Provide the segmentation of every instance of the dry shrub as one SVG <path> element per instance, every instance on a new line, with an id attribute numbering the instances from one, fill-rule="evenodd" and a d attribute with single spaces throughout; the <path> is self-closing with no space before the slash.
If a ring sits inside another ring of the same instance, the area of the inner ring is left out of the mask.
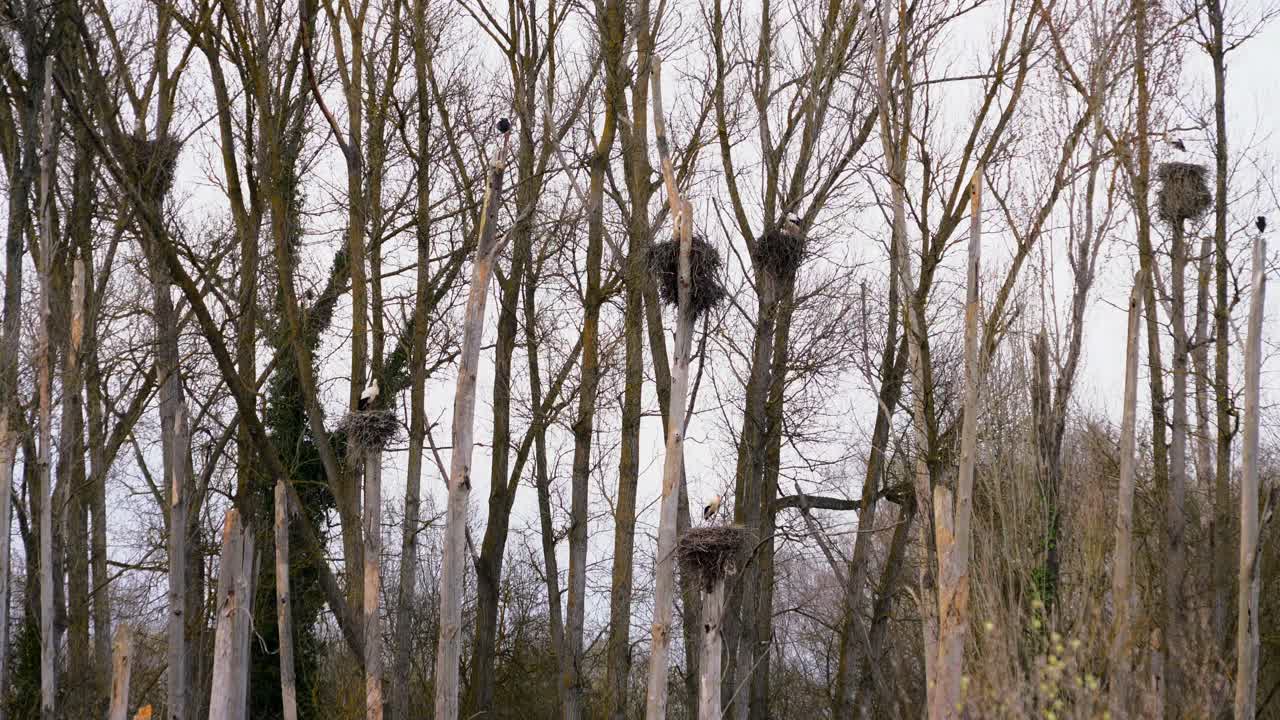
<path id="1" fill-rule="evenodd" d="M 806 257 L 806 242 L 803 236 L 784 232 L 778 229 L 773 229 L 758 240 L 753 255 L 758 265 L 778 278 L 789 278 L 795 274 Z"/>
<path id="2" fill-rule="evenodd" d="M 692 314 L 695 318 L 714 308 L 727 294 L 719 280 L 721 260 L 718 251 L 702 237 L 695 235 L 692 239 L 690 254 L 691 286 L 690 301 Z M 656 280 L 661 299 L 669 305 L 678 306 L 678 275 L 679 241 L 669 240 L 652 245 L 648 254 L 648 265 Z"/>
<path id="3" fill-rule="evenodd" d="M 1159 216 L 1167 223 L 1174 224 L 1199 217 L 1208 209 L 1212 199 L 1205 180 L 1206 168 L 1201 164 L 1178 162 L 1168 162 L 1160 165 L 1157 171 L 1160 187 L 1157 198 Z"/>
<path id="4" fill-rule="evenodd" d="M 682 572 L 687 576 L 691 574 L 701 578 L 705 589 L 709 589 L 717 582 L 733 572 L 732 561 L 747 541 L 751 532 L 741 525 L 711 525 L 688 530 L 680 540 L 677 551 Z"/>
<path id="5" fill-rule="evenodd" d="M 140 184 L 143 194 L 150 197 L 162 197 L 168 194 L 173 185 L 177 161 L 183 143 L 172 135 L 166 135 L 153 139 L 149 139 L 139 134 L 124 135 L 123 144 L 123 163 Z"/>

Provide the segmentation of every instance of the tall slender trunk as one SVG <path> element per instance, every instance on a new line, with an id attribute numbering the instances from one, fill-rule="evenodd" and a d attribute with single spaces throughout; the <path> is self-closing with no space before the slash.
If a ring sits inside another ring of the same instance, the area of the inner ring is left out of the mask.
<path id="1" fill-rule="evenodd" d="M 535 480 L 538 507 L 551 640 L 560 679 L 565 677 L 570 673 L 564 635 L 565 631 L 561 601 L 560 580 L 550 496 L 551 478 L 547 467 L 546 420 L 543 414 L 543 393 L 536 332 L 534 296 L 535 290 L 531 283 L 524 287 L 525 340 L 529 350 L 527 354 L 530 390 L 530 403 L 534 413 L 531 420 L 534 425 Z M 562 708 L 567 705 L 568 684 L 564 682 L 556 682 L 557 698 Z"/>
<path id="2" fill-rule="evenodd" d="M 971 511 L 977 447 L 978 392 L 981 375 L 979 360 L 979 316 L 982 310 L 979 295 L 979 283 L 982 236 L 981 213 L 982 164 L 975 168 L 971 186 L 971 220 L 968 257 L 968 281 L 965 320 L 965 382 L 959 470 L 954 498 L 946 487 L 939 485 L 934 490 L 935 529 L 938 559 L 938 601 L 939 605 L 938 682 L 930 711 L 930 719 L 956 717 L 961 703 L 963 653 L 969 618 L 969 560 L 971 545 Z"/>
<path id="3" fill-rule="evenodd" d="M 1259 627 L 1260 555 L 1259 542 L 1259 411 L 1263 324 L 1265 308 L 1266 242 L 1261 236 L 1255 240 L 1253 252 L 1252 289 L 1245 353 L 1245 381 L 1241 487 L 1241 533 L 1239 561 L 1235 703 L 1235 718 L 1254 718 L 1256 714 L 1256 694 L 1258 678 L 1260 646 Z"/>
<path id="4" fill-rule="evenodd" d="M 1164 385 L 1159 318 L 1154 287 L 1156 259 L 1151 237 L 1151 221 L 1149 200 L 1150 176 L 1151 89 L 1148 74 L 1148 4 L 1137 0 L 1133 5 L 1134 26 L 1137 141 L 1137 167 L 1130 170 L 1136 214 L 1140 267 L 1152 280 L 1145 285 L 1147 294 L 1145 298 L 1152 427 L 1153 484 L 1171 494 L 1169 452 L 1166 442 L 1167 415 Z M 1176 598 L 1166 596 L 1173 586 L 1172 573 L 1166 573 L 1165 580 L 1164 616 L 1166 620 L 1165 641 L 1156 653 L 1168 652 L 1176 661 L 1167 663 L 1159 659 L 1156 664 L 1164 667 L 1166 682 L 1166 707 L 1181 707 L 1181 673 L 1178 661 L 1182 647 L 1179 618 L 1170 627 L 1167 622 L 1173 618 Z M 1166 550 L 1172 537 L 1166 533 Z"/>
<path id="5" fill-rule="evenodd" d="M 436 658 L 435 713 L 436 720 L 457 720 L 459 711 L 458 682 L 461 641 L 461 622 L 463 575 L 467 558 L 465 544 L 467 506 L 471 489 L 470 474 L 474 427 L 476 384 L 487 294 L 494 263 L 503 243 L 496 236 L 496 216 L 501 194 L 508 145 L 505 138 L 489 173 L 465 318 L 452 425 L 452 451 L 446 524 L 441 573 L 440 609 L 440 634 Z"/>
<path id="6" fill-rule="evenodd" d="M 778 279 L 784 289 L 779 300 L 778 317 L 774 334 L 769 386 L 765 406 L 765 421 L 761 441 L 764 452 L 759 500 L 760 523 L 759 528 L 760 546 L 755 583 L 758 589 L 753 635 L 756 640 L 752 655 L 752 668 L 748 714 L 752 720 L 766 720 L 769 716 L 771 654 L 773 634 L 773 596 L 775 580 L 776 525 L 778 486 L 781 462 L 782 432 L 791 321 L 795 310 L 795 280 L 793 276 Z"/>
<path id="7" fill-rule="evenodd" d="M 692 244 L 692 206 L 678 194 L 668 146 L 661 91 L 661 57 L 653 55 L 651 65 L 652 118 L 673 222 L 679 234 L 678 285 L 677 320 L 670 397 L 668 403 L 668 421 L 658 536 L 655 564 L 654 617 L 646 702 L 646 720 L 661 720 L 666 717 L 668 692 L 667 682 L 670 638 L 674 595 L 674 557 L 676 541 L 678 494 L 683 475 L 684 408 L 687 396 L 689 365 L 691 359 L 693 315 L 690 301 L 691 287 L 690 255 Z"/>
<path id="8" fill-rule="evenodd" d="M 275 571 L 280 664 L 280 678 L 283 720 L 298 720 L 293 651 L 294 647 L 289 572 L 289 511 L 284 483 L 288 480 L 278 479 L 274 491 L 274 517 Z"/>
<path id="9" fill-rule="evenodd" d="M 1226 124 L 1226 51 L 1222 0 L 1206 0 L 1212 36 L 1210 45 L 1213 70 L 1215 135 L 1214 153 L 1215 181 L 1213 248 L 1214 278 L 1214 376 L 1216 435 L 1216 449 L 1210 542 L 1213 554 L 1212 635 L 1222 639 L 1222 650 L 1229 645 L 1228 621 L 1233 545 L 1231 506 L 1232 444 L 1234 432 L 1234 410 L 1229 381 L 1230 369 L 1230 324 L 1229 283 L 1230 265 L 1227 230 L 1228 208 L 1228 140 Z"/>
<path id="10" fill-rule="evenodd" d="M 366 450 L 364 478 L 364 553 L 363 582 L 364 618 L 366 701 L 366 720 L 382 720 L 383 714 L 382 670 L 382 636 L 379 609 L 381 593 L 381 449 L 371 448 Z"/>
<path id="11" fill-rule="evenodd" d="M 582 360 L 577 419 L 573 426 L 574 442 L 571 481 L 571 514 L 566 644 L 569 657 L 568 702 L 563 714 L 566 720 L 576 720 L 585 716 L 583 696 L 584 644 L 583 638 L 586 600 L 586 574 L 589 512 L 588 503 L 592 443 L 600 373 L 599 360 L 599 320 L 604 299 L 601 278 L 605 227 L 603 213 L 604 183 L 617 126 L 617 103 L 607 103 L 602 132 L 592 162 L 588 199 L 589 224 L 586 263 L 587 284 L 584 300 L 584 321 L 582 333 Z"/>
<path id="12" fill-rule="evenodd" d="M 1187 608 L 1185 585 L 1186 567 L 1186 515 L 1188 410 L 1187 405 L 1188 343 L 1185 316 L 1186 301 L 1185 282 L 1187 259 L 1184 223 L 1179 220 L 1172 225 L 1170 295 L 1170 321 L 1173 338 L 1172 355 L 1172 417 L 1168 485 L 1166 500 L 1165 576 L 1166 612 L 1165 619 L 1168 644 L 1170 677 L 1181 676 L 1180 666 L 1185 662 L 1185 633 L 1181 628 L 1186 624 Z"/>
<path id="13" fill-rule="evenodd" d="M 40 264 L 40 317 L 37 341 L 37 357 L 39 409 L 39 455 L 37 461 L 39 480 L 40 514 L 39 524 L 41 704 L 41 720 L 54 720 L 57 716 L 57 684 L 58 650 L 55 626 L 53 518 L 50 470 L 51 434 L 51 368 L 52 360 L 50 344 L 51 309 L 51 272 L 53 249 L 54 172 L 56 167 L 53 98 L 53 69 L 51 59 L 44 68 L 44 94 L 41 116 L 42 159 L 39 191 L 41 251 Z"/>
<path id="14" fill-rule="evenodd" d="M 721 720 L 721 697 L 722 621 L 725 605 L 725 577 L 721 574 L 710 587 L 705 588 L 702 596 L 703 638 L 701 649 L 700 674 L 700 687 L 698 707 L 698 720 Z"/>
<path id="15" fill-rule="evenodd" d="M 631 670 L 630 635 L 634 574 L 633 567 L 644 373 L 644 321 L 645 253 L 649 239 L 648 209 L 651 192 L 648 180 L 653 175 L 647 154 L 648 51 L 648 2 L 642 0 L 635 7 L 637 55 L 633 78 L 623 63 L 628 30 L 622 1 L 609 0 L 601 20 L 602 47 L 605 60 L 606 97 L 620 119 L 626 115 L 626 90 L 629 83 L 632 103 L 627 125 L 618 123 L 631 209 L 628 226 L 628 255 L 625 280 L 623 328 L 624 342 L 624 390 L 622 403 L 617 496 L 614 514 L 614 543 L 610 595 L 610 616 L 606 655 L 607 712 L 610 720 L 624 720 L 627 716 L 628 687 Z"/>
<path id="16" fill-rule="evenodd" d="M 477 564 L 477 607 L 468 714 L 491 713 L 493 709 L 494 681 L 501 581 L 512 509 L 518 485 L 518 477 L 513 477 L 509 467 L 512 442 L 510 411 L 512 397 L 511 380 L 512 363 L 518 337 L 517 313 L 522 285 L 535 282 L 528 277 L 533 230 L 528 222 L 520 222 L 512 231 L 512 261 L 509 273 L 500 283 L 500 300 L 494 363 L 492 453 L 487 521 Z M 517 151 L 517 177 L 515 194 L 518 208 L 532 207 L 538 200 L 538 183 L 534 180 L 536 159 L 531 131 L 527 124 L 521 122 L 521 138 Z"/>
<path id="17" fill-rule="evenodd" d="M 85 455 L 81 358 L 82 354 L 84 282 L 83 262 L 73 257 L 73 281 L 70 295 L 68 332 L 62 355 L 62 405 L 59 468 L 59 485 L 64 488 L 65 503 L 62 508 L 61 524 L 64 536 L 68 590 L 67 594 L 68 606 L 67 685 L 65 692 L 66 711 L 72 714 L 90 714 L 96 687 L 90 642 L 89 543 L 87 521 L 88 502 L 85 472 Z"/>
<path id="18" fill-rule="evenodd" d="M 1133 594 L 1131 586 L 1133 567 L 1133 506 L 1135 482 L 1136 413 L 1139 357 L 1139 333 L 1145 295 L 1146 274 L 1140 271 L 1135 280 L 1129 303 L 1126 348 L 1124 397 L 1121 430 L 1115 551 L 1113 556 L 1112 599 L 1114 614 L 1112 621 L 1113 634 L 1108 666 L 1111 679 L 1108 702 L 1112 717 L 1128 717 L 1129 692 L 1133 643 L 1131 621 Z"/>
<path id="19" fill-rule="evenodd" d="M 8 648 L 9 634 L 10 580 L 12 493 L 12 479 L 17 447 L 17 433 L 9 428 L 10 416 L 9 408 L 0 406 L 0 647 Z M 0 652 L 0 688 L 8 688 L 8 652 Z M 8 720 L 7 708 L 0 702 L 0 720 Z"/>
<path id="20" fill-rule="evenodd" d="M 430 193 L 431 171 L 427 159 L 430 146 L 431 118 L 427 77 L 428 31 L 426 24 L 426 0 L 416 0 L 414 8 L 413 59 L 418 96 L 417 133 L 419 160 L 414 170 L 418 198 L 416 213 L 416 231 L 418 269 L 410 371 L 410 418 L 408 460 L 395 619 L 392 670 L 392 709 L 395 720 L 407 720 L 414 716 L 410 709 L 411 630 L 418 561 L 417 551 L 421 498 L 421 480 L 426 429 L 426 346 L 428 322 L 428 292 L 430 277 Z"/>

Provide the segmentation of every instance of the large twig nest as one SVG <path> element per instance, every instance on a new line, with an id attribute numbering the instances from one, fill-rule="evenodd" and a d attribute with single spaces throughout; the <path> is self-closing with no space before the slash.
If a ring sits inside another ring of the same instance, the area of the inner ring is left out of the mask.
<path id="1" fill-rule="evenodd" d="M 677 549 L 678 557 L 683 573 L 695 575 L 701 579 L 706 590 L 710 590 L 714 584 L 733 572 L 733 561 L 743 547 L 750 535 L 750 531 L 740 525 L 717 526 L 713 525 L 690 529 L 682 537 Z"/>
<path id="2" fill-rule="evenodd" d="M 690 254 L 691 286 L 690 299 L 693 317 L 698 317 L 719 303 L 726 293 L 719 281 L 719 270 L 721 262 L 718 251 L 703 238 L 695 235 L 692 239 Z M 669 305 L 678 306 L 678 275 L 679 243 L 676 239 L 654 244 L 649 250 L 648 263 L 657 283 L 661 299 Z"/>
<path id="3" fill-rule="evenodd" d="M 374 410 L 370 411 L 353 411 L 344 418 L 341 428 L 347 436 L 350 448 L 357 453 L 376 450 L 381 451 L 397 438 L 400 426 L 395 414 L 389 410 Z"/>
<path id="4" fill-rule="evenodd" d="M 1174 224 L 1199 217 L 1207 210 L 1213 199 L 1205 181 L 1206 167 L 1200 164 L 1180 162 L 1168 162 L 1160 165 L 1157 171 L 1160 187 L 1157 198 L 1159 216 L 1167 223 Z"/>
<path id="5" fill-rule="evenodd" d="M 779 278 L 789 278 L 797 272 L 806 255 L 806 243 L 803 235 L 774 228 L 757 241 L 753 256 L 759 266 Z"/>
<path id="6" fill-rule="evenodd" d="M 149 196 L 165 196 L 173 186 L 177 161 L 182 144 L 174 135 L 165 135 L 151 140 L 138 134 L 124 135 L 123 145 L 124 163 L 140 183 L 142 192 Z"/>

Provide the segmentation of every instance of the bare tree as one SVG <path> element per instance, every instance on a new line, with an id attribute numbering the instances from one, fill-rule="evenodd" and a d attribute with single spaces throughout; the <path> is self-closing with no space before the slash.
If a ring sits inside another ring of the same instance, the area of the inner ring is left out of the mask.
<path id="1" fill-rule="evenodd" d="M 1250 718 L 1256 715 L 1260 644 L 1259 629 L 1260 552 L 1259 547 L 1259 470 L 1258 447 L 1260 378 L 1266 278 L 1266 242 L 1261 236 L 1254 241 L 1250 307 L 1245 352 L 1245 384 L 1243 432 L 1242 436 L 1241 517 L 1237 626 L 1236 676 L 1234 709 L 1236 718 Z"/>

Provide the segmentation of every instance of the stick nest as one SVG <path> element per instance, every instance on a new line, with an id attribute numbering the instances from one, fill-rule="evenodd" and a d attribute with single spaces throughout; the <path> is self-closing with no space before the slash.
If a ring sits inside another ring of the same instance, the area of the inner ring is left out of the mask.
<path id="1" fill-rule="evenodd" d="M 1208 209 L 1213 199 L 1205 181 L 1206 169 L 1204 165 L 1180 162 L 1168 162 L 1160 165 L 1156 173 L 1161 185 L 1157 195 L 1158 212 L 1161 219 L 1168 223 L 1173 224 L 1198 217 Z"/>
<path id="2" fill-rule="evenodd" d="M 803 235 L 785 232 L 779 229 L 774 229 L 758 239 L 753 256 L 759 266 L 779 278 L 790 278 L 796 273 L 806 257 L 806 241 Z"/>
<path id="3" fill-rule="evenodd" d="M 371 450 L 382 451 L 398 437 L 400 425 L 394 413 L 389 410 L 372 410 L 370 411 L 355 411 L 348 414 L 343 421 L 341 428 L 347 436 L 350 447 L 358 453 Z"/>
<path id="4" fill-rule="evenodd" d="M 682 571 L 686 576 L 691 574 L 701 578 L 705 589 L 709 591 L 715 583 L 733 572 L 733 560 L 741 550 L 750 536 L 750 531 L 740 525 L 718 526 L 714 525 L 690 529 L 681 538 L 677 551 Z"/>
<path id="5" fill-rule="evenodd" d="M 124 136 L 123 145 L 123 164 L 130 170 L 140 183 L 142 192 L 146 195 L 164 197 L 172 188 L 176 170 L 177 160 L 183 144 L 176 136 L 168 135 L 150 139 L 138 134 Z"/>
<path id="6" fill-rule="evenodd" d="M 691 284 L 690 301 L 692 314 L 696 318 L 713 308 L 725 297 L 726 293 L 718 278 L 721 262 L 718 250 L 699 235 L 692 238 L 690 254 Z M 648 265 L 655 278 L 662 301 L 672 306 L 678 306 L 679 283 L 678 278 L 679 240 L 669 240 L 650 246 L 648 257 Z"/>

